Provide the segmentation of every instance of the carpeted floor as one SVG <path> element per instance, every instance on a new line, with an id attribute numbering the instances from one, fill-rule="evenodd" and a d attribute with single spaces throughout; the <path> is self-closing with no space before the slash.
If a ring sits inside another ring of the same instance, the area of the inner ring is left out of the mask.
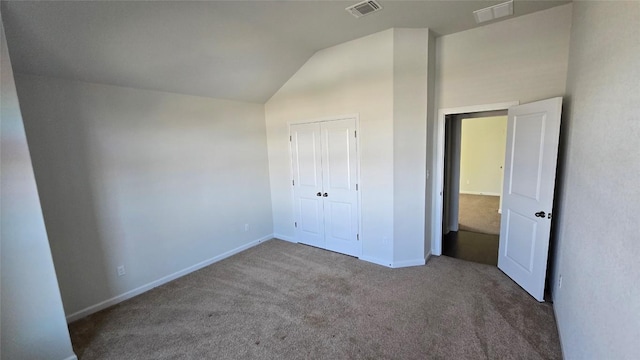
<path id="1" fill-rule="evenodd" d="M 433 257 L 426 266 L 391 269 L 327 251 L 279 240 L 272 240 L 103 311 L 71 324 L 70 328 L 75 351 L 81 359 L 500 359 L 561 359 L 560 346 L 551 304 L 535 301 L 495 267 L 444 257 Z"/>
<path id="2" fill-rule="evenodd" d="M 496 196 L 461 194 L 459 196 L 459 230 L 471 231 L 480 233 L 498 235 L 500 231 L 500 214 L 498 213 L 500 197 Z"/>

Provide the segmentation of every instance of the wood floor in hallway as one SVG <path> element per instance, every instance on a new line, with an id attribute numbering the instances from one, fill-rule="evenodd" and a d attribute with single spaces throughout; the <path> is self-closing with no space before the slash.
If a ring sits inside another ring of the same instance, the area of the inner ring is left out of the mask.
<path id="1" fill-rule="evenodd" d="M 499 239 L 499 235 L 487 234 L 462 230 L 455 232 L 451 231 L 443 237 L 443 255 L 474 262 L 497 266 Z"/>

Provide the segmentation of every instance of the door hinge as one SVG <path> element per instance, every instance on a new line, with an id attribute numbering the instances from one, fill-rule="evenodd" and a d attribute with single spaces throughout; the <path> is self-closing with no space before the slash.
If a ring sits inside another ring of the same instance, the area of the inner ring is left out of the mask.
<path id="1" fill-rule="evenodd" d="M 292 180 L 292 185 L 295 186 L 295 180 Z"/>
<path id="2" fill-rule="evenodd" d="M 294 227 L 298 228 L 297 227 L 297 222 L 294 222 Z"/>
<path id="3" fill-rule="evenodd" d="M 288 137 L 290 138 L 290 143 L 292 140 L 292 136 Z"/>
<path id="4" fill-rule="evenodd" d="M 359 234 L 357 234 L 357 239 L 359 242 Z"/>
<path id="5" fill-rule="evenodd" d="M 357 130 L 354 130 L 354 137 L 358 138 L 357 137 Z"/>
<path id="6" fill-rule="evenodd" d="M 356 191 L 358 191 L 358 184 L 355 185 Z"/>

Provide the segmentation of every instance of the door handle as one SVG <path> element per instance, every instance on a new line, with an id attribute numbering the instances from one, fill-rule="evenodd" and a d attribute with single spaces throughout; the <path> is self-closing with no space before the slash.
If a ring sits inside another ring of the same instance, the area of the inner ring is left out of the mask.
<path id="1" fill-rule="evenodd" d="M 323 193 L 319 192 L 315 195 L 319 197 L 323 195 L 321 194 Z"/>
<path id="2" fill-rule="evenodd" d="M 324 197 L 328 197 L 328 193 L 325 192 L 322 196 Z"/>
<path id="3" fill-rule="evenodd" d="M 546 215 L 546 213 L 544 211 L 541 211 L 536 213 L 535 214 L 536 217 L 544 218 Z"/>

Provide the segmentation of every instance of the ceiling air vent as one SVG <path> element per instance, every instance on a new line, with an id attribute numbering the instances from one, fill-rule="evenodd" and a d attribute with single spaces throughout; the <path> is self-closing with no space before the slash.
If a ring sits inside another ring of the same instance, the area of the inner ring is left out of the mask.
<path id="1" fill-rule="evenodd" d="M 363 1 L 361 2 L 346 8 L 347 11 L 357 18 L 373 13 L 382 9 L 381 5 L 377 2 L 373 0 L 369 0 L 367 1 Z"/>
<path id="2" fill-rule="evenodd" d="M 512 0 L 492 6 L 481 9 L 473 12 L 475 19 L 478 24 L 484 22 L 507 16 L 513 15 L 513 0 Z"/>

